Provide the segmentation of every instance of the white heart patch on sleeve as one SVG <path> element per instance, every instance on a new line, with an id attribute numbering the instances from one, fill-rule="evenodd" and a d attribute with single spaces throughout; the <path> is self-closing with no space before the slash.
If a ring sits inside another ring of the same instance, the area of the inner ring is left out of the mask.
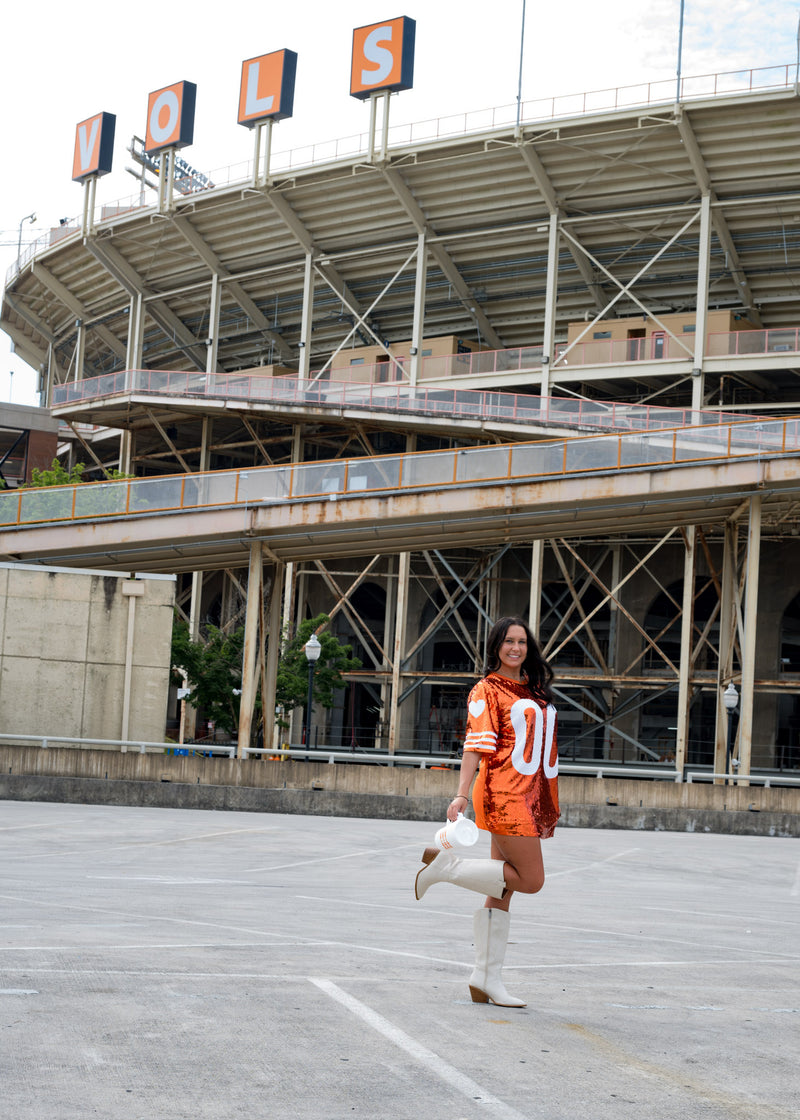
<path id="1" fill-rule="evenodd" d="M 472 716 L 477 718 L 482 714 L 486 706 L 485 700 L 481 699 L 469 702 L 469 711 Z"/>

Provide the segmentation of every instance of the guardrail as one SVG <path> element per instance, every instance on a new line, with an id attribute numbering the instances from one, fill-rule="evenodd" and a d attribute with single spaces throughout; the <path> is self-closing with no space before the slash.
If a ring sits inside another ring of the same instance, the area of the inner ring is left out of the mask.
<path id="1" fill-rule="evenodd" d="M 123 754 L 130 748 L 141 754 L 157 752 L 172 752 L 191 749 L 203 754 L 220 754 L 233 758 L 236 754 L 236 745 L 224 745 L 204 744 L 198 747 L 169 741 L 123 740 L 84 738 L 55 735 L 37 735 L 0 733 L 0 742 L 7 742 L 13 746 L 28 743 L 37 744 L 43 749 L 51 748 L 56 745 L 65 745 L 82 749 L 96 747 L 116 748 Z"/>
<path id="2" fill-rule="evenodd" d="M 522 126 L 542 121 L 675 102 L 677 90 L 674 78 L 537 99 L 506 105 L 433 118 L 426 121 L 390 126 L 387 135 L 388 148 L 516 126 L 518 112 Z M 687 100 L 793 88 L 795 81 L 796 63 L 681 77 L 679 100 Z M 365 154 L 369 151 L 370 135 L 366 130 L 348 136 L 306 145 L 271 155 L 270 167 L 273 172 L 284 172 Z M 18 259 L 6 271 L 7 284 L 34 256 L 65 236 L 81 231 L 81 217 L 64 219 L 62 225 L 26 244 Z M 213 183 L 209 190 L 247 181 L 252 178 L 252 160 L 213 170 L 208 177 Z M 145 208 L 141 192 L 102 205 L 101 215 L 114 217 Z"/>
<path id="3" fill-rule="evenodd" d="M 367 383 L 308 379 L 272 376 L 254 371 L 225 374 L 205 374 L 186 371 L 128 370 L 53 386 L 52 407 L 102 400 L 125 393 L 141 393 L 150 395 L 257 402 L 328 409 L 359 408 L 388 412 L 415 413 L 459 419 L 480 419 L 519 423 L 539 423 L 627 430 L 658 430 L 677 427 L 710 425 L 749 419 L 741 413 L 670 407 L 498 391 L 420 387 L 401 382 L 382 384 L 376 379 Z M 498 355 L 517 354 L 521 351 L 500 351 L 481 354 L 497 363 Z"/>
<path id="4" fill-rule="evenodd" d="M 771 786 L 800 786 L 800 775 L 755 772 L 730 774 L 687 768 L 683 772 L 667 767 L 616 764 L 610 761 L 580 762 L 559 759 L 560 775 L 590 776 L 599 780 L 615 777 L 668 781 L 678 783 L 711 782 Z M 358 751 L 336 748 L 298 746 L 294 747 L 266 748 L 247 747 L 242 755 L 245 760 L 252 757 L 273 760 L 295 759 L 329 764 L 352 763 L 392 766 L 398 765 L 424 769 L 459 769 L 461 758 L 420 753 L 400 754 L 374 750 Z M 82 738 L 63 736 L 0 733 L 0 741 L 11 745 L 38 744 L 43 750 L 64 744 L 79 749 L 97 747 L 117 748 L 122 754 L 132 747 L 139 753 L 193 754 L 200 756 L 220 755 L 234 760 L 237 756 L 237 744 L 190 743 Z"/>
<path id="5" fill-rule="evenodd" d="M 705 781 L 734 784 L 760 784 L 769 789 L 773 783 L 782 786 L 800 786 L 800 776 L 794 776 L 779 774 L 765 774 L 751 773 L 747 774 L 735 773 L 722 773 L 694 770 L 686 770 L 685 775 L 685 781 L 690 784 L 700 781 Z"/>
<path id="6" fill-rule="evenodd" d="M 800 418 L 768 421 L 742 422 L 616 435 L 591 436 L 447 450 L 218 471 L 61 486 L 0 491 L 0 526 L 10 530 L 38 523 L 98 520 L 102 518 L 188 511 L 223 506 L 281 504 L 290 501 L 330 500 L 487 484 L 494 485 L 583 474 L 685 466 L 758 455 L 796 454 L 800 448 Z"/>

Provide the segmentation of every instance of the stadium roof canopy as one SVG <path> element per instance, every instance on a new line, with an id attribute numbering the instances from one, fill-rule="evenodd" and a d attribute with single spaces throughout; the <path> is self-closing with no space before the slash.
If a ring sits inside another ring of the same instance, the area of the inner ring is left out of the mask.
<path id="1" fill-rule="evenodd" d="M 83 323 L 82 378 L 124 368 L 132 299 L 141 293 L 145 308 L 143 364 L 150 369 L 204 369 L 213 284 L 219 284 L 222 303 L 217 369 L 224 372 L 272 362 L 291 367 L 299 363 L 305 266 L 312 259 L 315 279 L 310 368 L 318 369 L 354 326 L 357 340 L 373 343 L 357 316 L 386 344 L 411 338 L 414 308 L 415 254 L 424 232 L 428 260 L 424 335 L 468 337 L 494 349 L 541 344 L 545 308 L 550 216 L 559 216 L 557 339 L 564 339 L 569 321 L 642 314 L 641 303 L 657 314 L 694 310 L 697 294 L 699 202 L 704 193 L 711 198 L 712 232 L 709 306 L 741 311 L 755 326 L 785 326 L 800 323 L 800 110 L 792 88 L 566 117 L 441 139 L 422 140 L 388 148 L 386 159 L 360 154 L 283 172 L 263 187 L 244 180 L 178 198 L 167 213 L 148 205 L 123 212 L 107 206 L 91 229 L 60 229 L 10 276 L 2 303 L 2 324 L 22 356 L 35 367 L 46 364 L 52 346 L 56 382 L 75 378 L 77 322 Z"/>

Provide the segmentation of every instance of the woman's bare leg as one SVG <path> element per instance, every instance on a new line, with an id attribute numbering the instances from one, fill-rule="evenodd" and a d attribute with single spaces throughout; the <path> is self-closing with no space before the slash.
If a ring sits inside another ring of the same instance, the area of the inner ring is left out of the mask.
<path id="1" fill-rule="evenodd" d="M 513 893 L 536 893 L 543 887 L 545 878 L 540 839 L 536 837 L 500 836 L 491 834 L 491 858 L 505 861 L 504 877 L 507 889 L 502 899 L 487 897 L 484 907 L 508 911 Z"/>

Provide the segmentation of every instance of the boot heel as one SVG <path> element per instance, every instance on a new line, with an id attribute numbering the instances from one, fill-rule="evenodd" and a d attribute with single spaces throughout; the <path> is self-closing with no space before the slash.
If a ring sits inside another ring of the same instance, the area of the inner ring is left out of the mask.
<path id="1" fill-rule="evenodd" d="M 485 992 L 471 985 L 469 985 L 470 994 L 473 1002 L 478 1003 L 489 1003 L 489 998 Z"/>
<path id="2" fill-rule="evenodd" d="M 439 849 L 435 848 L 426 848 L 423 853 L 422 858 L 422 863 L 427 866 L 439 855 Z"/>

